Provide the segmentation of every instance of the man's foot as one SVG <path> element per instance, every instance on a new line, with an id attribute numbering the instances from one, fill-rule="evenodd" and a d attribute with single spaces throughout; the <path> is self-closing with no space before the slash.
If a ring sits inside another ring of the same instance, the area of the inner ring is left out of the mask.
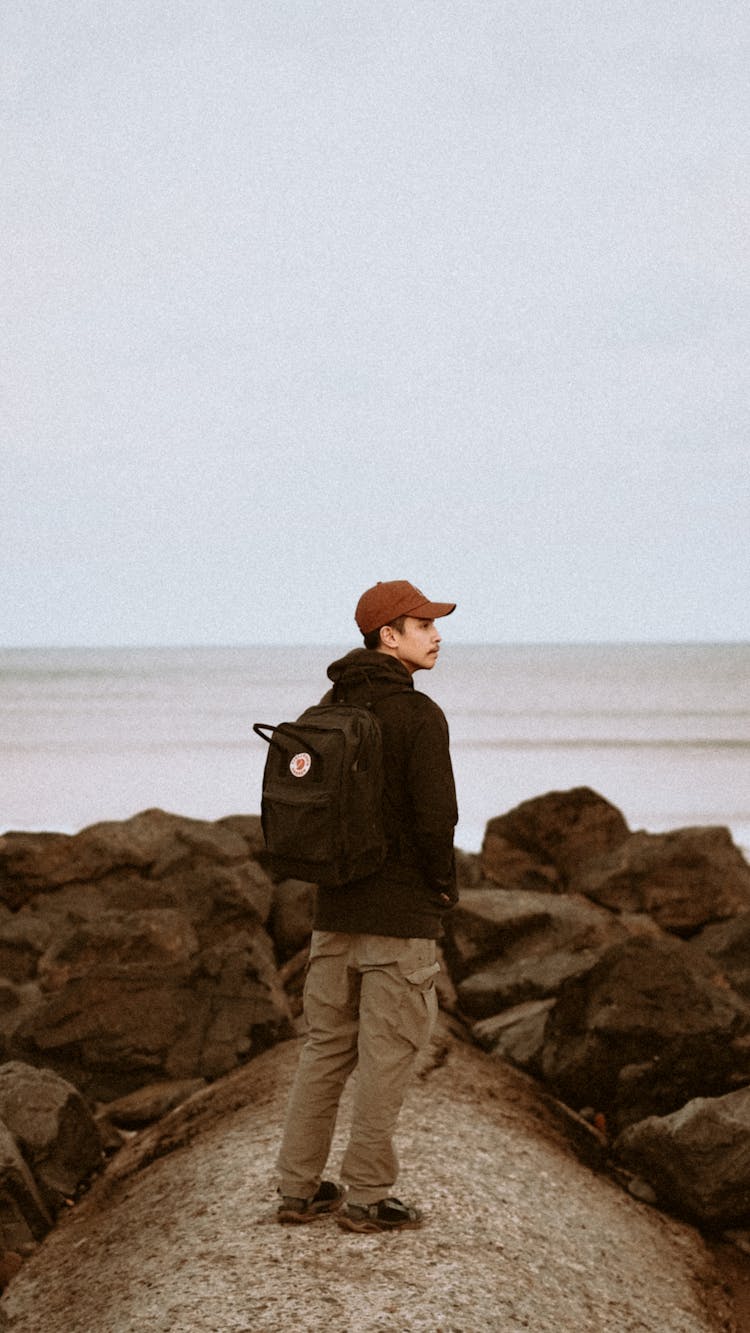
<path id="1" fill-rule="evenodd" d="M 343 1197 L 343 1189 L 331 1181 L 323 1180 L 314 1196 L 307 1199 L 282 1195 L 277 1211 L 277 1222 L 285 1224 L 299 1224 L 312 1221 L 323 1215 L 334 1212 L 340 1207 Z"/>
<path id="2" fill-rule="evenodd" d="M 369 1205 L 346 1204 L 336 1218 L 337 1224 L 343 1229 L 355 1232 L 366 1233 L 420 1228 L 424 1220 L 421 1211 L 414 1207 L 409 1207 L 396 1198 L 388 1197 Z"/>

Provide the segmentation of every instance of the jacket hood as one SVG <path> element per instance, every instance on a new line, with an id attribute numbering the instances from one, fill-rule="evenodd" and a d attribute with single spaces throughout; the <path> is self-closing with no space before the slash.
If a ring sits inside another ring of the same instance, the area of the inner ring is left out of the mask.
<path id="1" fill-rule="evenodd" d="M 328 667 L 327 675 L 333 683 L 336 696 L 351 703 L 364 703 L 384 695 L 414 688 L 412 677 L 406 667 L 396 658 L 380 651 L 359 648 L 351 651 Z"/>

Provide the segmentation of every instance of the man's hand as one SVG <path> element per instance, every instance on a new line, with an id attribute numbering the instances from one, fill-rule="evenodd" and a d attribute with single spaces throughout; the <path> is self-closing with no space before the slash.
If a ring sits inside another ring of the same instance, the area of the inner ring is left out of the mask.
<path id="1" fill-rule="evenodd" d="M 455 906 L 458 901 L 459 895 L 456 885 L 451 883 L 446 883 L 443 888 L 436 888 L 437 895 L 442 906 L 450 908 Z"/>

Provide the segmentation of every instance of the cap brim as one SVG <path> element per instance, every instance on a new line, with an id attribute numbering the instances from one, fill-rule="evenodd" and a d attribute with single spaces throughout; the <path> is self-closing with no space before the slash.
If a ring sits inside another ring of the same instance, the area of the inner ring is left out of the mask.
<path id="1" fill-rule="evenodd" d="M 405 613 L 403 613 L 414 618 L 425 619 L 435 619 L 449 615 L 455 610 L 456 604 L 444 603 L 424 602 L 419 604 Z"/>

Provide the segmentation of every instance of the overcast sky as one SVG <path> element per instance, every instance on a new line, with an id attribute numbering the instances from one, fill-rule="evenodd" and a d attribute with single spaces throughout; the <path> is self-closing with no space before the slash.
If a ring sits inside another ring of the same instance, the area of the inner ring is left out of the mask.
<path id="1" fill-rule="evenodd" d="M 750 96 L 750 11 L 745 0 L 61 0 L 7 0 L 0 13 L 2 88 L 2 505 L 0 509 L 0 644 L 347 642 L 358 593 L 378 579 L 410 578 L 431 597 L 458 601 L 449 636 L 467 642 L 750 638 Z"/>

